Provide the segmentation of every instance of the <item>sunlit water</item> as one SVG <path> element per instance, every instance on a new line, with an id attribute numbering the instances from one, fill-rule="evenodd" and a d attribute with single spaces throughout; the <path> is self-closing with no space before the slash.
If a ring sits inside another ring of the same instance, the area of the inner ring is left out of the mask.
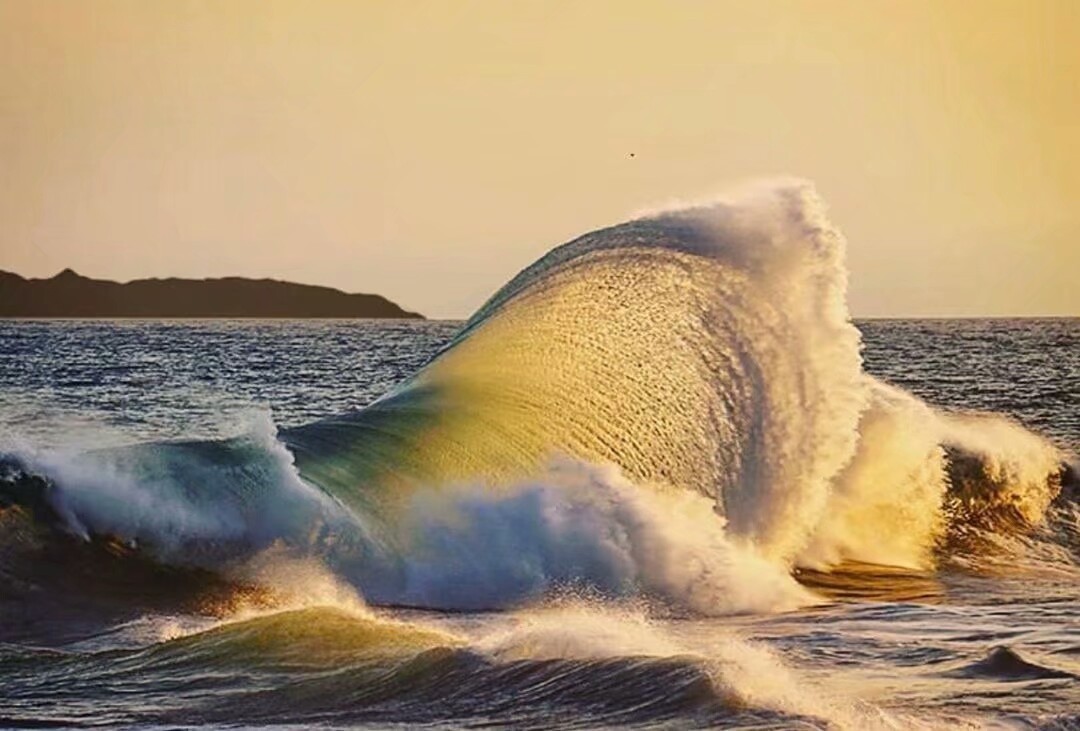
<path id="1" fill-rule="evenodd" d="M 809 183 L 783 181 L 756 185 L 701 206 L 661 212 L 582 236 L 553 250 L 508 282 L 467 322 L 10 322 L 0 331 L 0 726 L 179 726 L 230 725 L 840 728 L 1076 728 L 1080 722 L 1080 510 L 1078 504 L 1080 321 L 851 322 L 846 302 L 846 243 Z"/>
<path id="2" fill-rule="evenodd" d="M 867 597 L 830 595 L 827 580 L 814 589 L 826 598 L 822 605 L 797 611 L 705 618 L 621 602 L 567 598 L 541 609 L 469 614 L 341 608 L 298 610 L 307 616 L 279 615 L 280 627 L 255 618 L 198 634 L 221 618 L 160 608 L 125 616 L 114 626 L 82 628 L 76 620 L 65 632 L 34 636 L 32 621 L 12 621 L 22 596 L 10 591 L 0 640 L 0 724 L 16 726 L 56 725 L 299 724 L 599 725 L 884 728 L 974 726 L 1073 728 L 1080 724 L 1080 590 L 1074 546 L 1067 562 L 1042 575 L 978 575 L 946 570 L 935 575 L 899 574 L 862 585 Z M 6 438 L 52 446 L 228 436 L 243 430 L 252 412 L 268 410 L 286 428 L 363 405 L 424 363 L 459 328 L 456 322 L 115 322 L 8 322 L 0 325 L 0 394 Z M 1080 323 L 1073 321 L 877 321 L 861 323 L 867 370 L 943 406 L 1006 412 L 1069 448 L 1080 443 L 1076 390 L 1080 373 Z M 408 633 L 379 625 L 396 617 L 407 623 Z"/>

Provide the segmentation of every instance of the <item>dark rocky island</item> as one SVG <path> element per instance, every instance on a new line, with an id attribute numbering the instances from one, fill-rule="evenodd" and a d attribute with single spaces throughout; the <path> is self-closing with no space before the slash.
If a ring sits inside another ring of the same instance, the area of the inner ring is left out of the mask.
<path id="1" fill-rule="evenodd" d="M 114 318 L 423 318 L 419 314 L 407 311 L 382 296 L 371 294 L 350 294 L 327 287 L 305 285 L 269 279 L 249 279 L 234 277 L 215 279 L 142 279 L 123 283 L 88 278 L 66 269 L 50 279 L 28 279 L 13 273 L 0 271 L 0 317 Z"/>

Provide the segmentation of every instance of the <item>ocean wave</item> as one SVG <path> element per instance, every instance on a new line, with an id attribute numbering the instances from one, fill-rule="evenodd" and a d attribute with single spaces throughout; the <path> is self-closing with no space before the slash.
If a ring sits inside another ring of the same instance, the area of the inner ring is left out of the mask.
<path id="1" fill-rule="evenodd" d="M 170 566 L 194 567 L 245 580 L 255 557 L 269 550 L 318 559 L 376 603 L 455 608 L 519 606 L 567 586 L 583 586 L 609 596 L 642 595 L 702 613 L 781 610 L 816 600 L 791 577 L 801 569 L 824 572 L 856 561 L 932 572 L 946 555 L 969 553 L 973 535 L 1061 535 L 1044 527 L 1076 475 L 1068 454 L 1002 416 L 947 413 L 862 372 L 859 335 L 847 312 L 844 243 L 810 184 L 795 181 L 759 185 L 698 207 L 660 212 L 581 237 L 550 252 L 498 291 L 429 364 L 377 402 L 356 412 L 279 432 L 267 418 L 231 441 L 146 444 L 76 453 L 14 449 L 0 462 L 0 504 L 28 512 L 72 539 L 124 547 Z"/>

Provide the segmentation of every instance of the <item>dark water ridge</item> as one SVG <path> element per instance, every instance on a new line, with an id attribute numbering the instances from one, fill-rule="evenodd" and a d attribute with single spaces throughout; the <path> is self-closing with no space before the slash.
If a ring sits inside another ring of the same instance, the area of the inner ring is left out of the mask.
<path id="1" fill-rule="evenodd" d="M 74 723 L 368 723 L 482 722 L 486 718 L 545 725 L 586 720 L 654 722 L 689 716 L 706 723 L 727 714 L 727 700 L 711 685 L 707 670 L 691 659 L 641 657 L 582 660 L 517 660 L 499 662 L 444 635 L 328 608 L 289 611 L 237 622 L 141 649 L 78 653 L 20 649 L 0 650 L 0 659 L 10 668 L 5 677 L 9 715 L 5 722 L 21 726 Z M 95 699 L 84 715 L 57 716 L 43 709 L 56 697 L 56 687 L 75 674 L 81 678 L 80 697 Z M 130 695 L 139 695 L 142 709 L 131 707 Z"/>

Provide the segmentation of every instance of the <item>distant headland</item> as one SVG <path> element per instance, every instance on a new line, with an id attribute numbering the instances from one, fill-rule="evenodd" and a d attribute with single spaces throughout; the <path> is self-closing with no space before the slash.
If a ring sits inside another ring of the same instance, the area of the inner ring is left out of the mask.
<path id="1" fill-rule="evenodd" d="M 327 287 L 306 285 L 270 279 L 250 279 L 235 277 L 212 279 L 143 279 L 122 283 L 85 277 L 67 268 L 54 277 L 46 279 L 31 279 L 0 270 L 0 317 L 111 318 L 407 318 L 422 319 L 422 315 L 405 310 L 382 296 L 371 294 L 351 294 Z"/>

